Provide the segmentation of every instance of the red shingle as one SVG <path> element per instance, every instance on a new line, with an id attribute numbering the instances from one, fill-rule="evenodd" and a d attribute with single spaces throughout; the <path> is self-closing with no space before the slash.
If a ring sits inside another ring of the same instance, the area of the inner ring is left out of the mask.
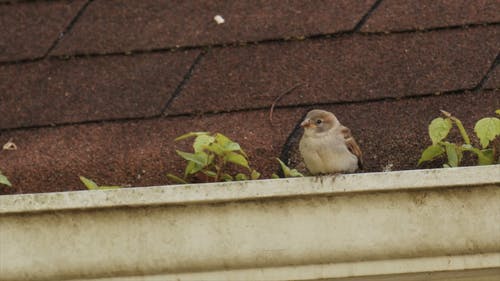
<path id="1" fill-rule="evenodd" d="M 10 65 L 0 66 L 0 91 L 1 95 L 0 110 L 2 114 L 0 121 L 0 128 L 10 128 L 58 123 L 77 122 L 106 119 L 149 116 L 159 114 L 197 56 L 198 51 L 128 56 L 82 58 L 66 60 L 52 60 L 20 65 Z"/>
<path id="2" fill-rule="evenodd" d="M 470 24 L 491 23 L 500 22 L 500 1 L 496 0 L 417 0 L 383 0 L 378 8 L 374 11 L 361 30 L 367 32 L 409 30 L 453 26 Z"/>
<path id="3" fill-rule="evenodd" d="M 241 144 L 250 156 L 251 165 L 267 177 L 278 168 L 274 157 L 278 157 L 288 135 L 308 108 L 303 107 L 292 109 L 278 109 L 274 115 L 274 127 L 268 122 L 268 110 L 262 110 L 212 115 L 198 118 L 188 117 L 171 117 L 164 119 L 145 120 L 133 122 L 94 124 L 6 132 L 0 135 L 0 144 L 12 138 L 19 150 L 2 152 L 2 170 L 14 184 L 13 188 L 0 188 L 0 193 L 28 193 L 85 189 L 77 177 L 82 174 L 102 184 L 114 184 L 138 186 L 158 185 L 167 184 L 165 173 L 170 172 L 182 174 L 184 161 L 175 154 L 175 149 L 189 150 L 190 141 L 174 142 L 173 138 L 189 131 L 208 131 L 224 133 Z M 422 151 L 430 142 L 427 132 L 428 123 L 440 114 L 438 109 L 446 109 L 462 120 L 466 128 L 471 132 L 474 122 L 494 111 L 498 103 L 498 90 L 456 95 L 435 96 L 418 99 L 410 99 L 395 101 L 382 101 L 345 105 L 334 105 L 321 107 L 335 113 L 343 124 L 350 127 L 364 152 L 365 172 L 380 171 L 390 163 L 393 170 L 414 169 Z"/>
<path id="4" fill-rule="evenodd" d="M 192 77 L 184 90 L 173 102 L 167 112 L 171 114 L 232 110 L 269 107 L 274 99 L 287 89 L 298 83 L 305 84 L 281 100 L 279 105 L 294 105 L 368 100 L 390 97 L 400 97 L 471 88 L 477 85 L 489 68 L 500 47 L 500 27 L 481 27 L 467 30 L 452 30 L 410 34 L 380 35 L 356 35 L 330 39 L 280 44 L 264 44 L 234 48 L 223 48 L 210 51 L 195 70 Z"/>
<path id="5" fill-rule="evenodd" d="M 143 50 L 190 45 L 220 44 L 232 42 L 249 41 L 339 32 L 353 29 L 354 27 L 375 1 L 371 0 L 349 1 L 351 0 L 319 1 L 310 2 L 301 0 L 217 1 L 181 0 L 172 1 L 152 0 L 122 0 L 118 1 L 96 0 L 88 8 L 68 36 L 64 38 L 53 54 L 59 55 L 63 54 L 86 53 L 119 52 L 134 50 Z M 213 18 L 219 14 L 225 19 L 225 23 L 218 25 Z"/>
<path id="6" fill-rule="evenodd" d="M 435 0 L 413 1 L 383 0 L 366 21 L 361 33 L 347 32 L 354 28 L 376 1 L 321 0 L 315 1 L 287 0 L 257 1 L 143 0 L 113 0 L 77 1 L 60 0 L 56 1 L 24 1 L 0 4 L 0 61 L 41 58 L 85 3 L 91 3 L 51 55 L 94 54 L 66 60 L 46 58 L 37 62 L 0 63 L 0 146 L 10 139 L 19 147 L 13 151 L 0 151 L 0 168 L 14 184 L 12 188 L 0 186 L 0 194 L 57 191 L 85 189 L 78 176 L 83 175 L 103 184 L 142 186 L 166 184 L 166 172 L 182 174 L 184 163 L 174 149 L 188 150 L 190 142 L 173 142 L 174 137 L 189 131 L 210 131 L 223 133 L 240 143 L 250 156 L 252 165 L 267 177 L 278 168 L 275 158 L 292 143 L 285 144 L 287 139 L 298 140 L 289 136 L 303 114 L 315 107 L 333 111 L 342 123 L 351 128 L 364 153 L 366 172 L 380 171 L 391 163 L 393 170 L 414 169 L 423 148 L 428 145 L 427 126 L 444 109 L 459 117 L 471 133 L 474 121 L 492 114 L 500 105 L 500 90 L 462 91 L 477 86 L 491 66 L 500 48 L 500 2 L 491 0 Z M 273 127 L 268 120 L 269 107 L 276 97 L 298 83 L 303 85 L 284 97 L 278 104 L 293 107 L 275 109 Z M 215 114 L 162 117 L 160 113 L 177 88 L 182 89 L 170 105 L 166 114 L 220 112 Z M 196 47 L 216 44 L 206 50 L 206 55 L 200 55 L 201 50 L 177 51 L 160 50 L 178 45 Z M 500 66 L 491 73 L 483 88 L 499 88 Z M 218 26 L 213 19 L 219 13 L 226 22 Z M 236 45 L 240 41 L 261 41 L 257 44 Z M 429 32 L 415 32 L 411 29 L 439 29 Z M 305 36 L 305 41 L 280 39 Z M 424 167 L 440 167 L 439 162 Z M 128 56 L 122 53 L 140 49 Z M 182 88 L 183 77 L 190 77 Z M 191 76 L 189 66 L 195 66 Z M 332 34 L 335 36 L 306 36 Z M 45 126 L 54 123 L 66 125 Z M 44 128 L 18 128 L 40 126 Z"/>
<path id="7" fill-rule="evenodd" d="M 75 16 L 85 1 L 80 0 L 74 1 L 31 2 L 23 3 L 16 3 L 8 5 L 0 5 L 0 61 L 9 61 L 25 59 L 32 59 L 41 57 L 45 54 Z"/>
<path id="8" fill-rule="evenodd" d="M 497 65 L 493 71 L 491 72 L 489 77 L 484 87 L 488 89 L 499 88 L 500 88 L 500 66 Z M 499 101 L 499 105 L 500 107 L 500 103 Z"/>
<path id="9" fill-rule="evenodd" d="M 267 178 L 278 167 L 274 157 L 278 157 L 282 146 L 288 134 L 297 121 L 296 110 L 280 110 L 274 115 L 275 127 L 271 127 L 267 119 L 267 111 L 258 111 L 208 116 L 202 118 L 180 117 L 164 119 L 144 120 L 138 122 L 91 124 L 1 133 L 0 144 L 6 143 L 10 138 L 18 145 L 18 150 L 2 152 L 2 162 L 0 168 L 13 184 L 13 188 L 4 188 L 0 185 L 0 194 L 8 192 L 15 193 L 24 193 L 58 191 L 85 189 L 77 176 L 82 175 L 95 180 L 101 184 L 112 184 L 142 186 L 167 184 L 166 172 L 183 175 L 184 161 L 175 153 L 175 149 L 191 151 L 190 144 L 192 140 L 174 142 L 173 138 L 190 131 L 204 131 L 221 132 L 241 144 L 249 156 L 251 165 L 258 167 Z"/>

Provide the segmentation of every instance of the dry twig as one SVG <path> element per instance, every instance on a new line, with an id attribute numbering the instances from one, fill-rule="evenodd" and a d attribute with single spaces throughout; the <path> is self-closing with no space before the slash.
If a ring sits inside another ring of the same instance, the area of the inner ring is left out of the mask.
<path id="1" fill-rule="evenodd" d="M 273 120 L 272 122 L 274 108 L 276 104 L 281 98 L 295 90 L 297 88 L 303 85 L 303 83 L 298 83 L 285 91 L 276 97 L 271 106 L 269 116 L 269 120 L 272 126 L 273 126 Z"/>

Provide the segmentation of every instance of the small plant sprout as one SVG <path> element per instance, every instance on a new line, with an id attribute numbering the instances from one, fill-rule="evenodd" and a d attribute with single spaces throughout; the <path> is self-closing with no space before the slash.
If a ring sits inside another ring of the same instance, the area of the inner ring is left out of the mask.
<path id="1" fill-rule="evenodd" d="M 447 158 L 447 162 L 442 166 L 447 167 L 455 167 L 459 166 L 465 152 L 473 153 L 477 157 L 479 165 L 486 165 L 498 163 L 498 144 L 500 137 L 500 119 L 496 117 L 490 117 L 481 119 L 475 124 L 474 131 L 480 142 L 480 148 L 473 146 L 469 137 L 461 121 L 448 112 L 441 110 L 445 118 L 440 117 L 433 119 L 429 126 L 429 135 L 433 144 L 426 148 L 417 164 L 420 165 L 424 162 L 433 160 L 442 155 L 446 154 Z M 453 143 L 445 140 L 453 126 L 456 125 L 464 142 L 460 144 Z M 500 114 L 500 110 L 496 110 L 496 114 Z"/>
<path id="2" fill-rule="evenodd" d="M 297 169 L 292 169 L 288 167 L 285 163 L 278 158 L 275 159 L 279 162 L 282 171 L 285 178 L 292 177 L 304 177 L 304 175 L 296 170 Z M 273 173 L 271 177 L 274 178 L 279 178 L 279 176 Z"/>
<path id="3" fill-rule="evenodd" d="M 120 186 L 100 186 L 98 185 L 93 181 L 89 179 L 82 176 L 79 177 L 82 182 L 87 188 L 89 190 L 101 190 L 112 189 L 116 189 L 123 188 Z"/>
<path id="4" fill-rule="evenodd" d="M 1 170 L 0 173 L 0 184 L 6 185 L 10 187 L 12 186 L 12 185 L 6 176 L 2 174 Z"/>
<path id="5" fill-rule="evenodd" d="M 193 153 L 176 150 L 177 154 L 187 161 L 185 169 L 184 176 L 180 177 L 169 173 L 167 177 L 174 182 L 183 184 L 192 181 L 194 177 L 199 176 L 205 177 L 206 181 L 211 182 L 256 179 L 260 178 L 260 173 L 250 167 L 247 154 L 243 150 L 240 145 L 222 134 L 218 133 L 212 134 L 208 132 L 191 132 L 174 139 L 177 141 L 194 137 L 193 148 Z M 229 171 L 230 164 L 234 165 L 245 170 L 247 172 L 240 172 L 232 175 Z"/>

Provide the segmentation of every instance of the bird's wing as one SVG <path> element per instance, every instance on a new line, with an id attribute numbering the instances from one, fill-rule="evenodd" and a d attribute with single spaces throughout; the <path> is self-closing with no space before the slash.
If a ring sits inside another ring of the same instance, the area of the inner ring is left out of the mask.
<path id="1" fill-rule="evenodd" d="M 357 156 L 358 160 L 358 164 L 360 169 L 363 169 L 362 152 L 359 146 L 353 137 L 349 128 L 342 126 L 341 132 L 343 135 L 345 142 L 346 145 L 349 151 L 356 156 Z"/>

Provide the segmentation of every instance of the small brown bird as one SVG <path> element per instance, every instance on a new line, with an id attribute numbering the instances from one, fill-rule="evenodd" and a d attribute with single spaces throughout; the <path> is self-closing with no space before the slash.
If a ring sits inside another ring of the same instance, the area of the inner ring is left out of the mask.
<path id="1" fill-rule="evenodd" d="M 353 172 L 359 168 L 362 168 L 362 153 L 358 145 L 352 136 L 350 130 L 339 122 L 335 115 L 330 112 L 322 110 L 310 110 L 301 124 L 304 129 L 304 133 L 300 141 L 299 148 L 302 157 L 309 172 L 314 175 L 344 172 Z"/>

